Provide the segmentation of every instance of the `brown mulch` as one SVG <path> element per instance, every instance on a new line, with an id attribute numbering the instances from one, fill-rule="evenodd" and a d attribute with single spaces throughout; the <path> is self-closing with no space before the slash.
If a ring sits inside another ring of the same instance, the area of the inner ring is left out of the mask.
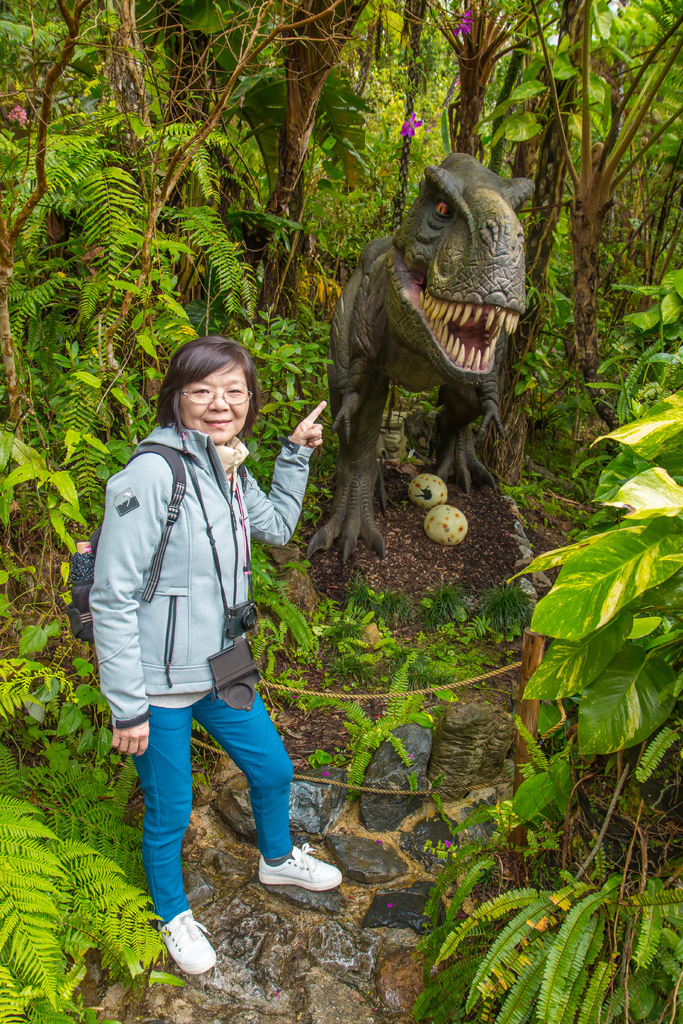
<path id="1" fill-rule="evenodd" d="M 423 524 L 426 512 L 408 500 L 408 487 L 411 477 L 394 468 L 385 468 L 384 477 L 388 500 L 386 516 L 382 514 L 376 501 L 376 518 L 387 545 L 387 556 L 383 561 L 361 541 L 345 565 L 341 561 L 338 544 L 313 556 L 309 573 L 317 590 L 330 598 L 343 603 L 349 580 L 358 573 L 373 589 L 400 591 L 416 600 L 426 589 L 456 580 L 466 592 L 474 596 L 485 588 L 503 583 L 519 570 L 520 552 L 514 537 L 514 518 L 510 504 L 491 488 L 475 488 L 466 496 L 454 483 L 448 486 L 449 503 L 460 509 L 468 519 L 468 533 L 462 545 L 450 548 L 435 544 L 425 536 Z M 311 768 L 307 756 L 319 748 L 331 753 L 346 746 L 348 735 L 343 723 L 346 716 L 343 711 L 307 712 L 283 694 L 273 692 L 270 697 L 278 709 L 276 723 L 297 772 Z M 524 509 L 525 527 L 536 554 L 567 543 L 566 535 L 573 527 L 573 522 L 552 516 L 540 505 Z M 486 699 L 510 709 L 510 693 L 517 690 L 517 669 L 494 681 L 493 689 L 486 687 Z M 393 630 L 397 639 L 407 639 L 423 626 L 419 619 L 410 625 Z M 383 702 L 362 700 L 363 709 L 373 718 L 381 714 L 385 706 Z M 521 654 L 521 640 L 504 646 L 516 660 Z M 481 699 L 481 695 L 467 688 L 458 694 L 465 701 Z M 308 685 L 317 689 L 321 682 L 315 669 L 309 673 Z M 323 507 L 321 522 L 327 521 L 331 509 Z"/>
<path id="2" fill-rule="evenodd" d="M 489 487 L 475 488 L 467 496 L 454 484 L 448 485 L 449 503 L 461 510 L 468 521 L 468 533 L 461 545 L 453 548 L 444 547 L 429 540 L 424 533 L 423 524 L 426 512 L 408 500 L 409 477 L 394 469 L 384 470 L 388 502 L 387 511 L 384 517 L 376 504 L 377 523 L 387 545 L 386 559 L 381 560 L 360 541 L 357 549 L 343 566 L 337 543 L 328 551 L 313 555 L 310 574 L 317 589 L 330 598 L 343 601 L 345 589 L 351 577 L 358 573 L 374 589 L 401 591 L 415 598 L 426 589 L 443 583 L 457 581 L 465 591 L 473 594 L 492 585 L 502 583 L 514 573 L 519 550 L 514 539 L 513 517 L 509 503 Z M 329 509 L 323 509 L 322 523 L 328 518 Z"/>

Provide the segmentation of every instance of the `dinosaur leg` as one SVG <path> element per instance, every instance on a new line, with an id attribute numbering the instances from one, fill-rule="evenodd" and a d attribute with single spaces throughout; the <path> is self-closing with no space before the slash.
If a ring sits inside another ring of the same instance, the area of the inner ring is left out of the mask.
<path id="1" fill-rule="evenodd" d="M 495 488 L 495 480 L 489 471 L 477 457 L 470 424 L 479 412 L 470 395 L 459 390 L 442 388 L 440 395 L 444 402 L 437 419 L 436 474 L 446 482 L 453 475 L 458 485 L 465 493 L 470 493 L 472 482 L 478 485 L 487 485 Z"/>
<path id="2" fill-rule="evenodd" d="M 388 378 L 382 376 L 350 418 L 346 428 L 342 424 L 339 433 L 340 450 L 336 479 L 336 487 L 330 520 L 316 531 L 308 545 L 307 558 L 319 550 L 327 550 L 336 538 L 340 537 L 342 558 L 344 563 L 356 548 L 358 537 L 362 538 L 368 548 L 384 558 L 386 553 L 385 544 L 376 522 L 374 511 L 374 494 L 378 479 L 379 469 L 376 447 L 389 385 Z M 332 414 L 335 420 L 344 403 L 341 394 L 331 387 Z"/>

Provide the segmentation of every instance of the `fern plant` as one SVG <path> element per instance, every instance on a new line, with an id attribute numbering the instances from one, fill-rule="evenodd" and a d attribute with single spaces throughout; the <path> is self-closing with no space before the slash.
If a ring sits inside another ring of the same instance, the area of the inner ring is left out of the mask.
<path id="1" fill-rule="evenodd" d="M 138 972 L 141 963 L 148 967 L 160 953 L 159 933 L 149 927 L 148 898 L 140 888 L 128 882 L 120 866 L 85 843 L 71 839 L 64 841 L 45 823 L 37 807 L 22 798 L 0 792 L 0 978 L 2 985 L 0 1020 L 8 1024 L 27 1019 L 42 1024 L 71 1020 L 79 1011 L 74 1002 L 74 990 L 85 974 L 85 954 L 96 946 L 102 953 L 104 965 L 119 977 Z M 8 769 L 7 752 L 0 748 L 5 775 Z"/>
<path id="2" fill-rule="evenodd" d="M 413 651 L 396 672 L 390 682 L 386 713 L 374 721 L 357 702 L 344 701 L 333 695 L 324 695 L 302 698 L 299 703 L 311 710 L 321 708 L 336 708 L 344 711 L 348 717 L 344 724 L 350 735 L 351 759 L 348 769 L 348 777 L 351 790 L 356 790 L 362 785 L 365 773 L 375 750 L 386 740 L 390 743 L 407 768 L 412 768 L 410 757 L 401 739 L 393 734 L 393 730 L 409 721 L 414 721 L 424 725 L 431 725 L 431 718 L 421 711 L 422 696 L 408 691 L 409 669 L 417 653 Z M 414 774 L 410 779 L 410 786 L 414 789 Z"/>
<path id="3" fill-rule="evenodd" d="M 425 958 L 425 989 L 414 1006 L 415 1019 L 442 1023 L 489 1020 L 493 1024 L 524 1024 L 532 1019 L 540 1024 L 607 1024 L 618 1017 L 626 995 L 647 998 L 648 1007 L 637 1019 L 671 1021 L 672 991 L 683 971 L 680 907 L 683 903 L 683 890 L 665 888 L 659 879 L 649 879 L 644 893 L 624 894 L 622 876 L 612 874 L 601 887 L 577 880 L 565 871 L 559 874 L 560 888 L 541 890 L 531 887 L 510 890 L 480 902 L 470 914 L 459 920 L 464 902 L 492 863 L 475 852 L 457 853 L 446 866 L 426 909 L 434 913 L 440 893 L 457 878 L 462 879 L 449 907 L 445 921 L 419 944 Z M 434 969 L 445 964 L 445 968 L 433 977 Z"/>

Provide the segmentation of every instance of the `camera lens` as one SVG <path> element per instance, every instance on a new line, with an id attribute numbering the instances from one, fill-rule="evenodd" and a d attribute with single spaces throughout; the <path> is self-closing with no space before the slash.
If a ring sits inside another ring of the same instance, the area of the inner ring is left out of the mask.
<path id="1" fill-rule="evenodd" d="M 257 624 L 258 615 L 256 605 L 252 604 L 245 609 L 243 620 L 243 624 L 246 629 L 250 629 Z"/>

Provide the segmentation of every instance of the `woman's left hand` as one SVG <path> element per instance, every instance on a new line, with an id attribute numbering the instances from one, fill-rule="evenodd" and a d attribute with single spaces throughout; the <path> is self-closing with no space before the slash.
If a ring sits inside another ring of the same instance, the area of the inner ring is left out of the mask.
<path id="1" fill-rule="evenodd" d="M 315 421 L 327 405 L 327 401 L 322 401 L 309 415 L 300 422 L 290 436 L 289 440 L 296 444 L 304 446 L 308 448 L 314 448 L 320 446 L 323 442 L 322 436 L 323 426 Z"/>

